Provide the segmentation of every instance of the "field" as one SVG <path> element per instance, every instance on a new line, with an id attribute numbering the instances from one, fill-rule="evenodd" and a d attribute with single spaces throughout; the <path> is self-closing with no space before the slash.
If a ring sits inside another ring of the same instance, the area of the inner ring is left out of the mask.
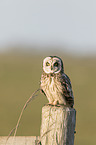
<path id="1" fill-rule="evenodd" d="M 0 135 L 3 136 L 7 136 L 11 129 L 15 127 L 17 121 L 23 106 L 27 100 L 35 90 L 39 88 L 40 78 L 42 71 L 42 62 L 43 58 L 47 56 L 46 54 L 29 55 L 19 54 L 14 54 L 8 53 L 10 54 L 0 54 Z M 96 91 L 96 59 L 91 57 L 81 58 L 73 57 L 65 55 L 65 57 L 62 53 L 62 55 L 58 55 L 64 60 L 64 64 L 65 72 L 70 77 L 72 84 L 75 100 L 75 106 L 74 106 L 77 111 L 76 127 L 75 144 L 76 145 L 95 145 L 96 131 Z M 19 128 L 18 127 L 17 135 L 26 136 L 35 135 L 39 135 L 40 130 L 41 112 L 43 105 L 47 103 L 47 98 L 39 93 L 38 94 L 38 95 L 28 106 L 24 112 L 23 116 L 21 120 Z"/>

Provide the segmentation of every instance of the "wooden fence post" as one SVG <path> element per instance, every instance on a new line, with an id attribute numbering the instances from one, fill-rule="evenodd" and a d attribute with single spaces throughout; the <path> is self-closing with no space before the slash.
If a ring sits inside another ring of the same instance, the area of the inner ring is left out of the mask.
<path id="1" fill-rule="evenodd" d="M 74 145 L 74 133 L 75 129 L 76 115 L 76 110 L 73 108 L 66 107 L 62 106 L 58 107 L 54 106 L 47 106 L 49 105 L 42 107 L 42 119 L 40 135 L 41 140 L 41 144 L 44 145 Z"/>
<path id="2" fill-rule="evenodd" d="M 14 141 L 14 145 L 37 145 L 39 138 L 39 136 L 16 136 Z M 4 144 L 8 145 L 12 145 L 12 142 L 14 137 L 12 135 L 7 142 L 6 144 L 7 136 L 0 136 L 0 145 L 6 145 Z"/>

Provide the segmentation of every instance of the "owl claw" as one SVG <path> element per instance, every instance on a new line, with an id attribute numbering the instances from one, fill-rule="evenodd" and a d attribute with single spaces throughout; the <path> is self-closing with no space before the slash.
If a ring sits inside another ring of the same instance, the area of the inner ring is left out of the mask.
<path id="1" fill-rule="evenodd" d="M 48 104 L 44 104 L 47 106 L 55 106 L 51 103 L 46 103 Z"/>
<path id="2" fill-rule="evenodd" d="M 56 106 L 58 105 L 58 100 L 57 100 L 53 102 L 53 105 Z"/>

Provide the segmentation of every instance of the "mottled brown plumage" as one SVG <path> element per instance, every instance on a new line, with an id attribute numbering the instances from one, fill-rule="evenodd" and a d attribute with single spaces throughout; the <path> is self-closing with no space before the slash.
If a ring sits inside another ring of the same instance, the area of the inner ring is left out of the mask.
<path id="1" fill-rule="evenodd" d="M 71 83 L 69 78 L 64 72 L 63 63 L 61 59 L 59 57 L 55 56 L 49 56 L 51 57 L 46 57 L 43 62 L 43 72 L 41 78 L 41 90 L 46 96 L 49 101 L 49 104 L 54 105 L 59 105 L 63 104 L 67 106 L 73 107 L 74 103 L 74 97 L 73 95 Z"/>

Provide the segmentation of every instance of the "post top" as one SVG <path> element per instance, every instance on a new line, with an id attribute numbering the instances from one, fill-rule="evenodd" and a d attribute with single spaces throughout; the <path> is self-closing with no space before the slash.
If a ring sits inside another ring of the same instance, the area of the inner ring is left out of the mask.
<path id="1" fill-rule="evenodd" d="M 72 108 L 68 106 L 60 105 L 56 106 L 45 104 L 47 105 L 43 106 L 43 110 L 48 109 L 49 110 L 50 109 L 55 111 L 58 110 L 67 111 L 65 112 L 72 111 L 76 111 L 75 108 Z"/>

